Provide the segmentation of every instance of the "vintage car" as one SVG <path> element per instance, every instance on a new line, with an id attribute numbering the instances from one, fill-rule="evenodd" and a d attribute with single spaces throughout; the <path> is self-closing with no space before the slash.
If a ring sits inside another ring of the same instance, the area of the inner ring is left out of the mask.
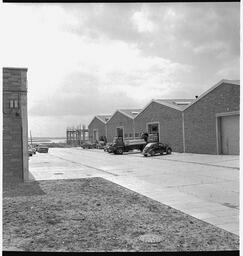
<path id="1" fill-rule="evenodd" d="M 28 145 L 28 152 L 29 156 L 33 156 L 31 155 L 36 154 L 36 150 L 37 152 L 36 148 L 30 145 Z"/>
<path id="2" fill-rule="evenodd" d="M 36 154 L 37 150 L 35 147 L 31 146 L 31 147 L 33 154 Z"/>
<path id="3" fill-rule="evenodd" d="M 105 151 L 109 153 L 111 153 L 111 151 L 112 143 L 107 143 L 104 148 L 104 152 Z"/>
<path id="4" fill-rule="evenodd" d="M 28 156 L 32 156 L 34 154 L 32 149 L 30 145 L 28 145 Z"/>
<path id="5" fill-rule="evenodd" d="M 168 144 L 157 142 L 151 142 L 153 143 L 148 143 L 144 148 L 142 153 L 145 157 L 149 156 L 160 155 L 167 154 L 171 154 L 172 150 L 170 146 Z"/>
<path id="6" fill-rule="evenodd" d="M 96 147 L 95 144 L 94 144 L 89 141 L 84 142 L 81 146 L 83 149 L 91 149 Z"/>
<path id="7" fill-rule="evenodd" d="M 96 144 L 96 148 L 99 149 L 104 149 L 105 146 L 105 142 L 103 141 L 98 141 Z"/>
<path id="8" fill-rule="evenodd" d="M 37 149 L 37 152 L 40 153 L 48 153 L 49 148 L 48 147 L 43 145 L 39 145 Z"/>

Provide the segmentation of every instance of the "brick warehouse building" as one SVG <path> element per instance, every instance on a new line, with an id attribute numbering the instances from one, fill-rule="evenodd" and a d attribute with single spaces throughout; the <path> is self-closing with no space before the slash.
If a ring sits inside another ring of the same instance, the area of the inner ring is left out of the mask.
<path id="1" fill-rule="evenodd" d="M 110 119 L 111 115 L 98 115 L 94 117 L 88 126 L 89 135 L 89 139 L 93 144 L 96 140 L 98 141 L 103 137 L 105 136 L 107 139 L 107 133 L 106 124 L 109 119 Z"/>
<path id="2" fill-rule="evenodd" d="M 194 99 L 159 99 L 157 100 L 153 100 L 136 116 L 134 120 L 136 133 L 141 135 L 142 132 L 154 133 L 159 135 L 159 142 L 167 143 L 171 146 L 173 151 L 179 152 L 183 152 L 183 143 L 182 120 L 182 112 Z"/>
<path id="3" fill-rule="evenodd" d="M 16 182 L 21 181 L 28 180 L 28 134 L 27 111 L 27 68 L 3 68 L 3 182 Z"/>
<path id="4" fill-rule="evenodd" d="M 184 115 L 184 151 L 190 153 L 213 154 L 239 154 L 239 121 L 240 99 L 240 81 L 230 80 L 221 80 L 221 81 L 202 94 L 196 101 L 191 104 L 183 111 Z"/>
<path id="5" fill-rule="evenodd" d="M 134 128 L 134 119 L 136 116 L 141 110 L 142 109 L 121 109 L 119 110 L 118 110 L 113 114 L 109 120 L 106 125 L 107 127 L 107 140 L 108 142 L 112 142 L 112 141 L 115 136 L 121 136 L 125 138 L 123 139 L 131 139 L 135 137 L 136 137 L 135 131 Z"/>

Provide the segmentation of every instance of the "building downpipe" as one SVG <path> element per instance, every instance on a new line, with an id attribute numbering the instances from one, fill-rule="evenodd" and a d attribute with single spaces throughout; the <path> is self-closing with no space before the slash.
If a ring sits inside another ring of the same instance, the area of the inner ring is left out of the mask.
<path id="1" fill-rule="evenodd" d="M 183 146 L 183 153 L 187 152 L 186 151 L 185 144 L 185 134 L 184 119 L 184 112 L 182 112 L 182 132 Z"/>

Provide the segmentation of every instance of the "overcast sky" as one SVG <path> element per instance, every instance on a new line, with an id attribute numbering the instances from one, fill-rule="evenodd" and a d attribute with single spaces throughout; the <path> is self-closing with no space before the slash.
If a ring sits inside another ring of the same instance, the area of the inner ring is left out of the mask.
<path id="1" fill-rule="evenodd" d="M 89 123 L 96 114 L 113 114 L 118 108 L 143 108 L 151 99 L 166 98 L 193 98 L 206 90 L 222 79 L 240 79 L 240 3 L 219 3 L 130 3 L 38 4 L 3 4 L 0 13 L 2 28 L 1 42 L 3 51 L 1 57 L 5 66 L 28 67 L 28 123 L 33 137 L 40 136 L 65 136 L 66 127 Z"/>

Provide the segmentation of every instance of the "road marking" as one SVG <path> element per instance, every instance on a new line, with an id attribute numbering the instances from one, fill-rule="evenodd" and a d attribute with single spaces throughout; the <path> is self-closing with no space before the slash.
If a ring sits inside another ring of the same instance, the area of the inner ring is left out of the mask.
<path id="1" fill-rule="evenodd" d="M 209 166 L 213 166 L 221 168 L 224 168 L 235 169 L 239 170 L 241 168 L 237 167 L 234 167 L 219 165 L 208 163 L 204 163 L 189 161 L 182 160 L 172 159 L 163 159 L 163 157 L 159 158 L 155 158 L 159 156 L 157 156 L 150 158 L 151 157 L 145 159 L 153 159 L 153 160 L 155 159 L 165 161 L 170 161 L 179 162 L 188 163 L 202 165 Z M 132 154 L 128 154 L 129 156 L 133 156 Z"/>
<path id="2" fill-rule="evenodd" d="M 69 162 L 83 166 L 93 169 L 97 170 L 101 172 L 107 173 L 114 176 L 119 176 L 119 175 L 103 170 L 99 168 L 94 167 L 89 165 L 81 164 L 81 163 L 66 159 L 52 154 L 49 155 L 53 155 L 51 156 L 61 159 L 65 161 Z"/>

